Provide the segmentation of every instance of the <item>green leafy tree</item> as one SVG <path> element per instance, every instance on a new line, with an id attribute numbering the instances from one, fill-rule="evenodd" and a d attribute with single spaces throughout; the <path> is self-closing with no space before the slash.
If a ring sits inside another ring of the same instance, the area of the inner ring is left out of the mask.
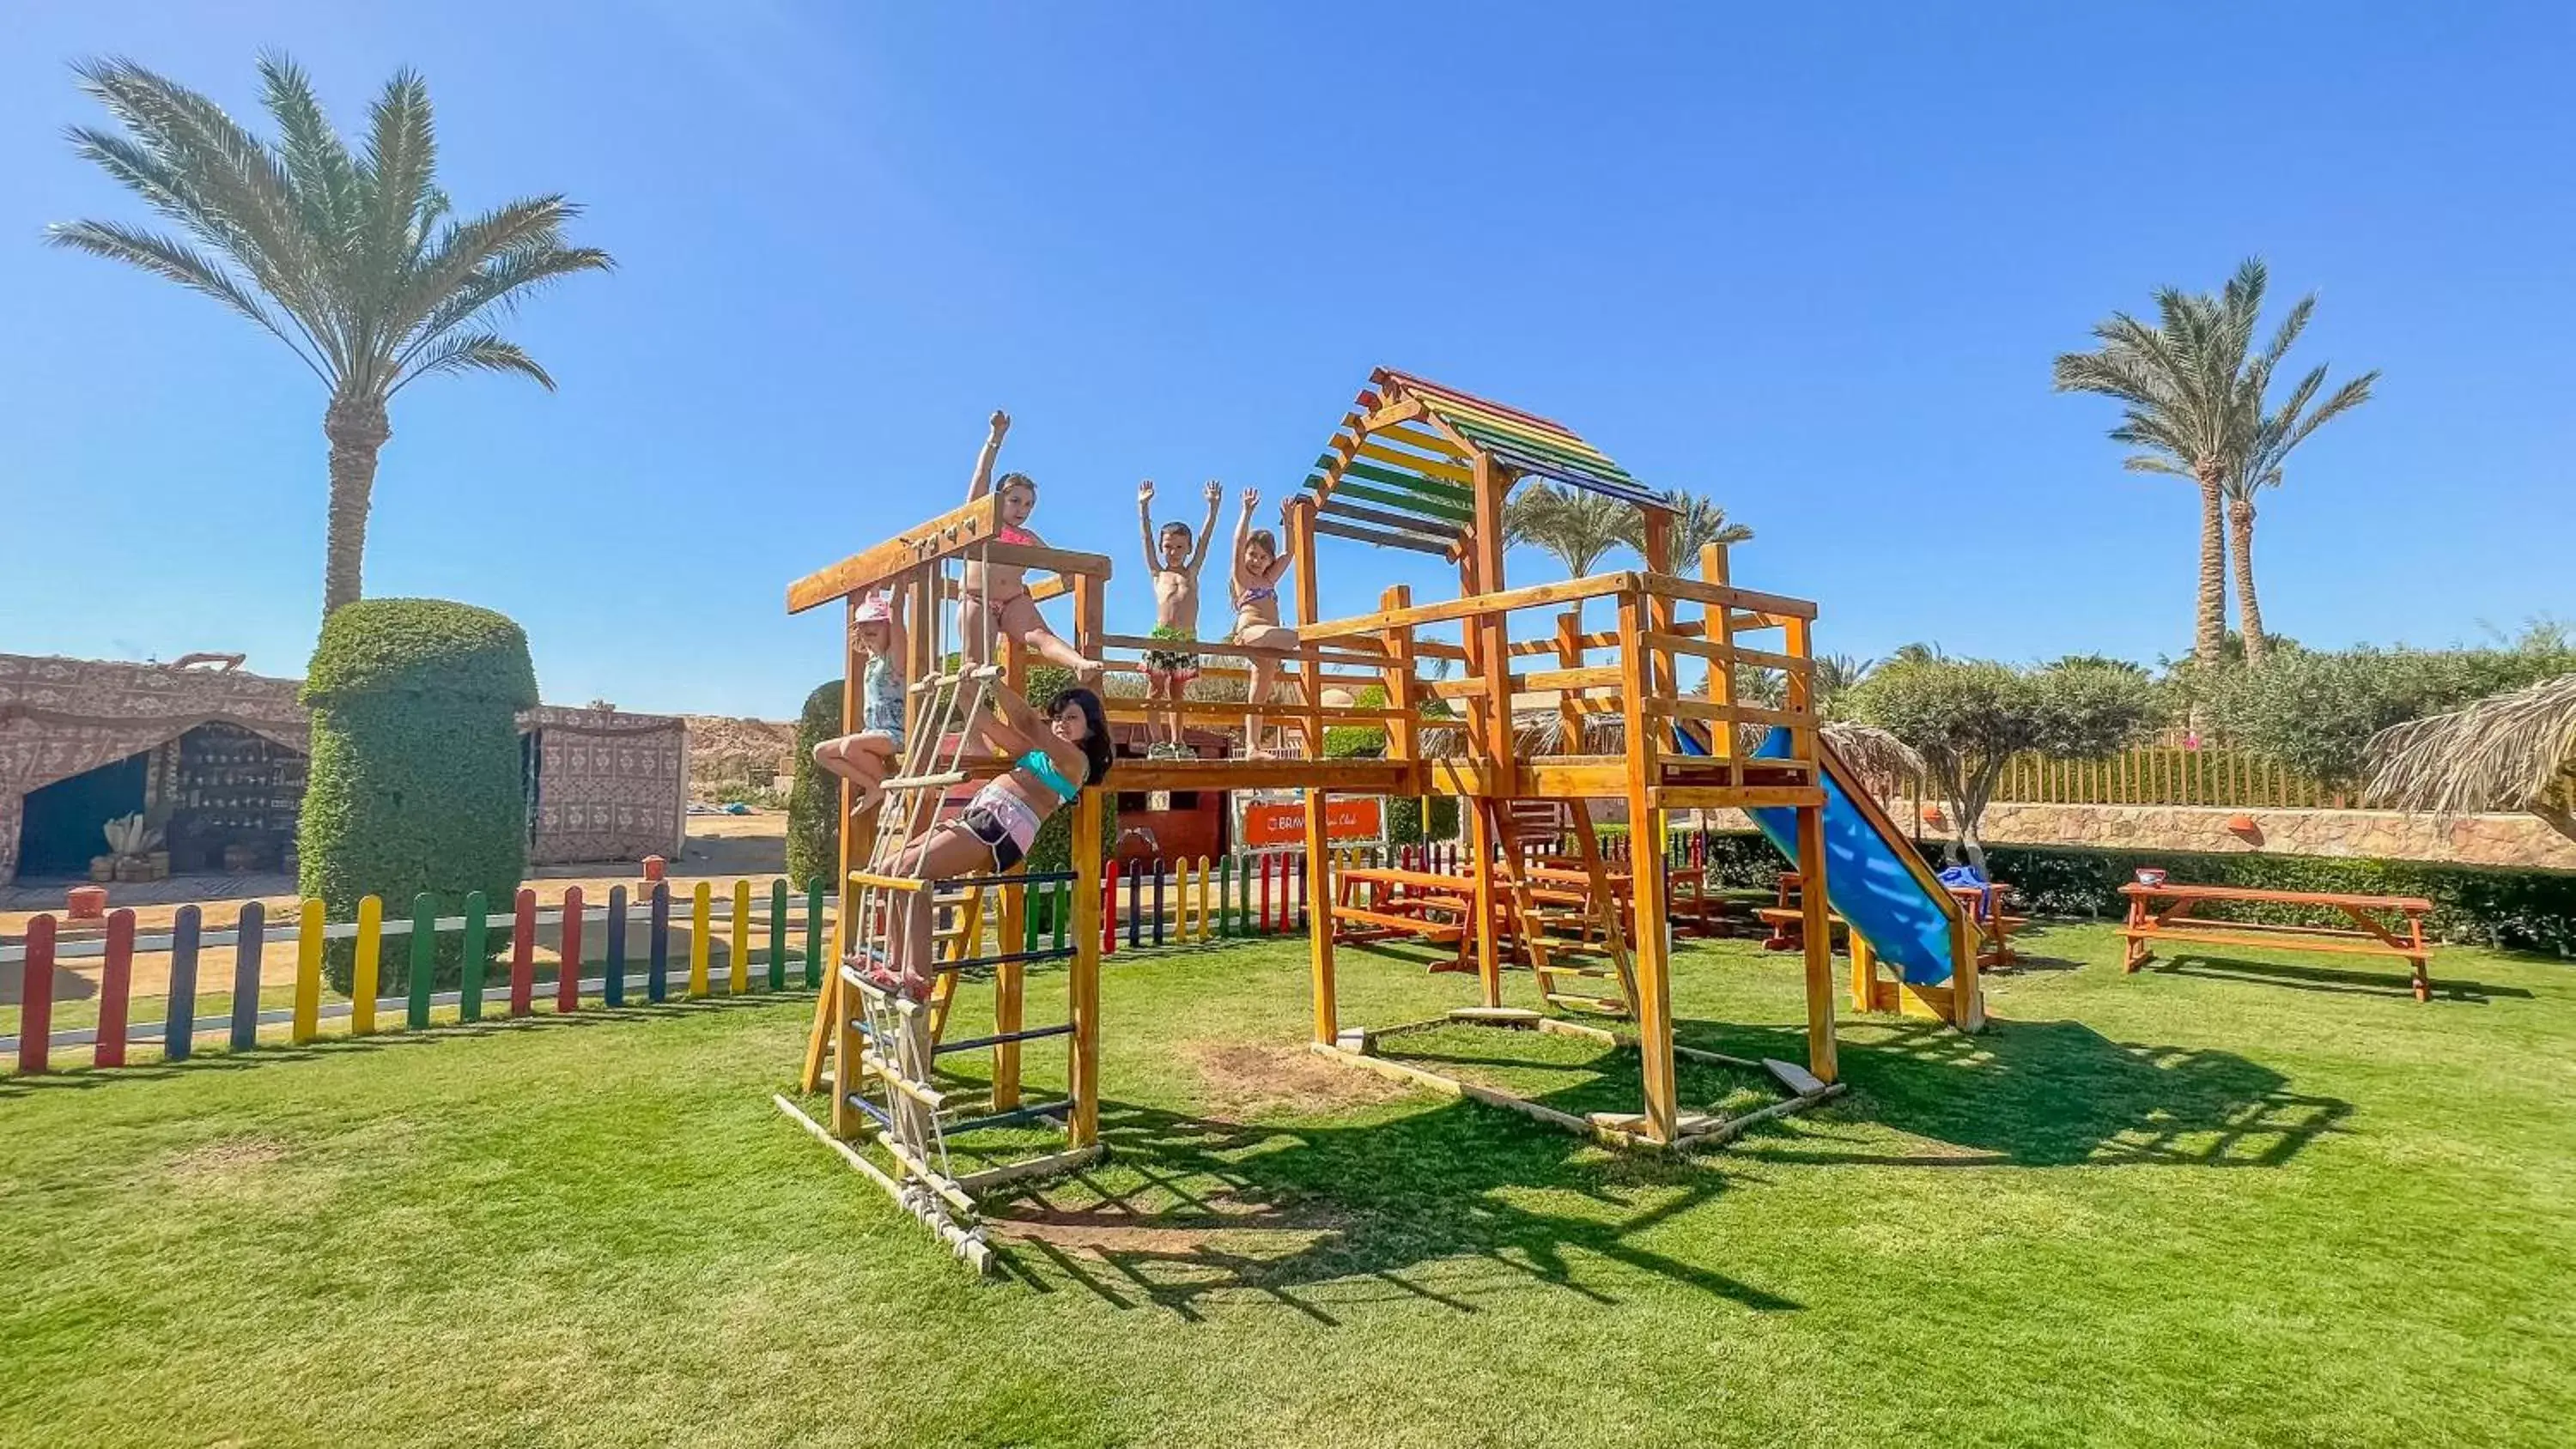
<path id="1" fill-rule="evenodd" d="M 2276 654 L 2262 670 L 2225 671 L 2203 682 L 2211 725 L 2227 740 L 2273 759 L 2292 771 L 2341 787 L 2356 784 L 2365 774 L 2370 739 L 2383 730 L 2576 670 L 2576 651 L 2541 640 L 2532 648 L 2428 650 L 2361 648 L 2345 651 L 2293 651 Z"/>
<path id="2" fill-rule="evenodd" d="M 842 734 L 844 683 L 836 678 L 816 686 L 805 700 L 796 725 L 786 826 L 786 873 L 799 889 L 818 881 L 837 896 L 840 836 L 843 822 L 839 781 L 813 761 L 814 746 Z"/>
<path id="3" fill-rule="evenodd" d="M 2295 303 L 2260 352 L 2253 347 L 2269 278 L 2261 260 L 2248 258 L 2217 295 L 2164 287 L 2155 294 L 2157 321 L 2151 325 L 2122 311 L 2095 327 L 2096 351 L 2061 354 L 2053 364 L 2056 388 L 2107 395 L 2123 405 L 2122 420 L 2109 437 L 2136 450 L 2123 464 L 2130 470 L 2189 478 L 2201 496 L 2201 544 L 2193 656 L 2205 668 L 2220 663 L 2226 616 L 2226 517 L 2232 492 L 2241 493 L 2250 540 L 2252 491 L 2278 482 L 2279 461 L 2325 421 L 2366 399 L 2376 373 L 2367 374 L 2310 409 L 2326 368 L 2313 369 L 2279 410 L 2264 412 L 2271 376 L 2303 330 L 2315 306 L 2313 294 Z M 2259 627 L 2250 627 L 2249 663 L 2263 658 Z"/>
<path id="4" fill-rule="evenodd" d="M 82 88 L 106 108 L 123 133 L 79 125 L 68 133 L 76 153 L 97 165 L 185 234 L 173 235 L 113 221 L 84 220 L 51 227 L 52 244 L 124 262 L 209 296 L 287 345 L 329 392 L 322 424 L 330 455 L 324 614 L 360 597 L 365 536 L 380 450 L 391 435 L 387 403 L 421 377 L 479 371 L 515 373 L 553 389 L 553 379 L 527 352 L 492 329 L 533 292 L 566 276 L 613 266 L 604 250 L 567 245 L 563 231 L 579 209 L 558 194 L 527 197 L 461 220 L 437 182 L 432 112 L 426 84 L 410 70 L 396 73 L 372 107 L 364 145 L 355 150 L 330 127 L 305 73 L 281 56 L 259 61 L 265 107 L 279 132 L 273 143 L 250 133 L 207 97 L 128 60 L 100 60 L 77 67 Z"/>
<path id="5" fill-rule="evenodd" d="M 2100 758 L 2135 743 L 2154 718 L 2153 685 L 2138 672 L 2092 664 L 2063 664 L 2028 671 L 1988 661 L 1917 657 L 1895 660 L 1878 668 L 1848 696 L 1850 717 L 1889 733 L 1921 756 L 1928 780 L 1941 794 L 1958 828 L 1960 846 L 1970 863 L 1986 866 L 1979 823 L 2012 756 L 2033 751 L 2065 758 Z"/>

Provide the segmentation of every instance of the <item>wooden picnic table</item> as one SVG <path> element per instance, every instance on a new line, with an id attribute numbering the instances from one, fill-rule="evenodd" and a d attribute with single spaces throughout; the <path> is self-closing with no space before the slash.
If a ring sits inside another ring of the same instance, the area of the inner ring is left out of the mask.
<path id="1" fill-rule="evenodd" d="M 2128 899 L 2128 915 L 2119 933 L 2126 939 L 2125 971 L 2133 973 L 2154 956 L 2154 942 L 2161 940 L 2393 957 L 2410 963 L 2412 993 L 2418 1001 L 2430 1001 L 2428 962 L 2432 949 L 2425 936 L 2425 918 L 2434 907 L 2424 898 L 2271 890 L 2202 885 L 2130 883 L 2118 888 Z M 2192 914 L 2197 907 L 2210 903 L 2278 905 L 2338 910 L 2355 924 L 2349 927 L 2203 919 Z"/>

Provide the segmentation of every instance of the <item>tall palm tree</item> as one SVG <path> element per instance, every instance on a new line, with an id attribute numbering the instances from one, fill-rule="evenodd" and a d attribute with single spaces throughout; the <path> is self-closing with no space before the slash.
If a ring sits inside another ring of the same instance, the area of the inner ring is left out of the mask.
<path id="1" fill-rule="evenodd" d="M 2244 384 L 2259 417 L 2252 440 L 2225 480 L 2229 549 L 2233 564 L 2245 658 L 2248 665 L 2261 665 L 2272 643 L 2263 626 L 2252 560 L 2257 495 L 2262 488 L 2280 486 L 2286 457 L 2323 423 L 2368 401 L 2380 373 L 2375 369 L 2345 383 L 2321 403 L 2315 403 L 2329 368 L 2321 364 L 2303 376 L 2276 410 L 2261 415 L 2263 395 L 2269 384 L 2269 365 L 2288 344 L 2282 340 L 2249 370 Z M 2280 330 L 2293 341 L 2313 309 L 2313 295 L 2295 304 Z"/>
<path id="2" fill-rule="evenodd" d="M 122 134 L 80 125 L 67 133 L 74 147 L 187 234 L 185 238 L 109 221 L 77 221 L 51 227 L 51 243 L 127 263 L 213 298 L 286 344 L 328 389 L 322 429 L 330 449 L 324 614 L 360 596 L 365 534 L 379 451 L 391 435 L 386 406 L 395 393 L 423 376 L 481 371 L 521 374 L 552 390 L 546 370 L 492 327 L 533 291 L 574 273 L 612 268 L 604 250 L 566 245 L 562 229 L 579 210 L 557 193 L 519 199 L 461 221 L 436 183 L 432 112 L 425 82 L 413 71 L 397 71 L 371 109 L 363 150 L 356 152 L 329 126 L 306 75 L 290 60 L 261 56 L 262 102 L 279 132 L 274 144 L 251 134 L 205 96 L 128 60 L 103 60 L 77 66 L 81 86 L 122 126 Z"/>
<path id="3" fill-rule="evenodd" d="M 2062 354 L 2054 360 L 2055 388 L 2104 394 L 2124 404 L 2122 421 L 2108 436 L 2140 450 L 2124 461 L 2126 469 L 2191 478 L 2201 495 L 2202 521 L 2194 655 L 2203 666 L 2217 667 L 2223 648 L 2226 585 L 2223 489 L 2260 422 L 2260 393 L 2249 397 L 2244 383 L 2268 275 L 2262 261 L 2249 258 L 2215 297 L 2165 286 L 2155 294 L 2157 321 L 2153 326 L 2121 311 L 2095 327 L 2096 351 Z M 2297 334 L 2293 329 L 2266 351 L 2266 368 Z"/>
<path id="4" fill-rule="evenodd" d="M 1603 556 L 1624 544 L 1639 512 L 1633 505 L 1593 492 L 1537 482 L 1519 489 L 1507 500 L 1504 511 L 1505 538 L 1508 545 L 1534 545 L 1555 556 L 1568 569 L 1570 577 L 1585 577 Z M 1579 621 L 1584 601 L 1576 600 L 1574 606 Z"/>
<path id="5" fill-rule="evenodd" d="M 1751 527 L 1728 521 L 1725 508 L 1707 497 L 1675 489 L 1665 495 L 1672 510 L 1671 551 L 1670 565 L 1678 571 L 1692 568 L 1704 546 L 1712 544 L 1738 544 L 1754 538 Z M 1645 552 L 1645 516 L 1642 510 L 1627 509 L 1619 540 L 1642 556 Z"/>

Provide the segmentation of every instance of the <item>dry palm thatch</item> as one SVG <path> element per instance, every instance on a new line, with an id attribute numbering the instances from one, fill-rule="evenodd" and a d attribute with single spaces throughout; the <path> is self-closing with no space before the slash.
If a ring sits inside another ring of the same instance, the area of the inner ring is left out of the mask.
<path id="1" fill-rule="evenodd" d="M 2369 744 L 2367 799 L 2398 809 L 2431 814 L 2444 821 L 2472 812 L 2519 811 L 2537 815 L 2561 834 L 2576 841 L 2576 675 L 2567 675 L 2493 696 L 2460 709 L 2391 727 L 2375 735 Z"/>

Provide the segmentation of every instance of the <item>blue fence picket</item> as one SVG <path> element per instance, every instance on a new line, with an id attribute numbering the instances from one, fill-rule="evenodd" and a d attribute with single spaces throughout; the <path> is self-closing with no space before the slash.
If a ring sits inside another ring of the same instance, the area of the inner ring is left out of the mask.
<path id="1" fill-rule="evenodd" d="M 670 937 L 670 894 L 668 881 L 655 882 L 650 897 L 647 994 L 649 1002 L 660 1003 L 666 999 L 668 987 Z"/>
<path id="2" fill-rule="evenodd" d="M 608 896 L 605 950 L 603 970 L 603 998 L 606 1005 L 616 1007 L 624 1004 L 628 919 L 628 893 L 625 885 L 612 886 Z"/>
<path id="3" fill-rule="evenodd" d="M 229 1046 L 236 1051 L 248 1051 L 256 1045 L 261 984 L 261 964 L 265 935 L 264 905 L 256 900 L 243 905 L 236 922 L 236 965 L 229 1026 Z"/>
<path id="4" fill-rule="evenodd" d="M 184 1061 L 192 1054 L 195 1004 L 202 917 L 200 906 L 192 904 L 181 907 L 174 917 L 164 1036 L 164 1055 L 167 1060 Z"/>

